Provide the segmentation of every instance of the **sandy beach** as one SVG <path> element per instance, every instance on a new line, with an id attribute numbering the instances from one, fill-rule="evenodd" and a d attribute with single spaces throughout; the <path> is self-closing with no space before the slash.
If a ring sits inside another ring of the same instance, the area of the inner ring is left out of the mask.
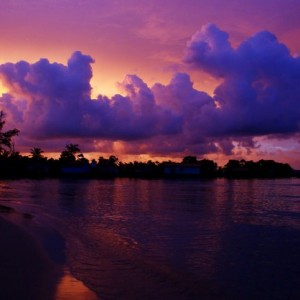
<path id="1" fill-rule="evenodd" d="M 60 267 L 53 263 L 34 238 L 19 226 L 9 222 L 0 216 L 0 299 L 12 300 L 19 299 L 54 299 L 57 283 L 61 277 L 61 271 Z"/>

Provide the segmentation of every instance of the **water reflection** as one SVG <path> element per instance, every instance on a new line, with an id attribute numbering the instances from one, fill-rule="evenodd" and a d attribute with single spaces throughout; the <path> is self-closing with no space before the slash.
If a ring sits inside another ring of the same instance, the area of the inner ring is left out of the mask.
<path id="1" fill-rule="evenodd" d="M 66 262 L 78 282 L 65 274 L 58 290 L 60 294 L 74 285 L 78 285 L 78 294 L 82 286 L 80 281 L 100 297 L 111 299 L 215 299 L 284 299 L 288 297 L 287 289 L 297 296 L 300 279 L 300 180 L 245 180 L 179 181 L 118 179 L 116 180 L 74 180 L 12 181 L 0 186 L 0 203 L 10 204 L 16 208 L 35 215 L 34 222 L 56 229 L 65 241 Z"/>
<path id="2" fill-rule="evenodd" d="M 86 196 L 88 193 L 89 185 L 89 181 L 83 180 L 79 182 L 72 180 L 60 180 L 57 195 L 59 195 L 58 204 L 61 209 L 65 211 L 74 215 L 84 215 L 86 206 L 86 200 L 87 202 Z"/>
<path id="3" fill-rule="evenodd" d="M 60 281 L 57 285 L 56 292 L 54 298 L 56 300 L 75 300 L 73 299 L 80 300 L 96 300 L 100 298 L 98 297 L 97 297 L 95 293 L 90 290 L 80 281 L 71 276 L 68 270 L 66 269 L 65 268 L 64 274 Z"/>

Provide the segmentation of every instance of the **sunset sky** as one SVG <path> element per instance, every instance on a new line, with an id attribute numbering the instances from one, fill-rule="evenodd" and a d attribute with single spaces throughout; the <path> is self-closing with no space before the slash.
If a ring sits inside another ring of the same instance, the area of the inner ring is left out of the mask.
<path id="1" fill-rule="evenodd" d="M 49 153 L 60 152 L 67 143 L 78 143 L 85 154 L 90 152 L 97 156 L 114 154 L 121 158 L 149 159 L 174 159 L 189 155 L 214 159 L 221 164 L 231 158 L 260 159 L 271 159 L 290 163 L 294 167 L 300 169 L 300 7 L 299 0 L 181 0 L 122 0 L 0 0 L 0 107 L 7 115 L 6 128 L 13 127 L 20 129 L 20 135 L 15 140 L 16 150 L 26 153 L 33 147 L 39 147 Z"/>

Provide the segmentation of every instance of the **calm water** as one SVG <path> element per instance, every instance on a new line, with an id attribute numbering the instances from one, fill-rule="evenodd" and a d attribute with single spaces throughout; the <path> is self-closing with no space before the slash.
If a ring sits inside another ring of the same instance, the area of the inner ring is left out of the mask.
<path id="1" fill-rule="evenodd" d="M 0 204 L 12 206 L 19 211 L 33 214 L 35 218 L 31 222 L 58 232 L 64 239 L 66 265 L 72 274 L 98 295 L 99 299 L 300 299 L 300 179 L 280 180 L 231 180 L 194 181 L 140 180 L 120 179 L 116 180 L 40 180 L 0 181 Z M 50 237 L 45 243 L 47 247 L 61 247 L 61 241 Z"/>

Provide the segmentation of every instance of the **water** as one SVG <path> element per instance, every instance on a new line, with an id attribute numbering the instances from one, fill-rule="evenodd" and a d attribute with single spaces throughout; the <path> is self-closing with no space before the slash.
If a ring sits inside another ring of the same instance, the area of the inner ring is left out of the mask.
<path id="1" fill-rule="evenodd" d="M 74 277 L 96 293 L 100 299 L 300 299 L 300 179 L 274 180 L 229 180 L 221 179 L 208 181 L 190 180 L 140 180 L 118 179 L 114 180 L 24 180 L 0 182 L 0 204 L 13 207 L 19 212 L 32 214 L 34 218 L 31 222 L 59 233 L 63 237 L 65 250 L 65 263 Z M 48 247 L 62 247 L 56 239 L 48 238 Z"/>

